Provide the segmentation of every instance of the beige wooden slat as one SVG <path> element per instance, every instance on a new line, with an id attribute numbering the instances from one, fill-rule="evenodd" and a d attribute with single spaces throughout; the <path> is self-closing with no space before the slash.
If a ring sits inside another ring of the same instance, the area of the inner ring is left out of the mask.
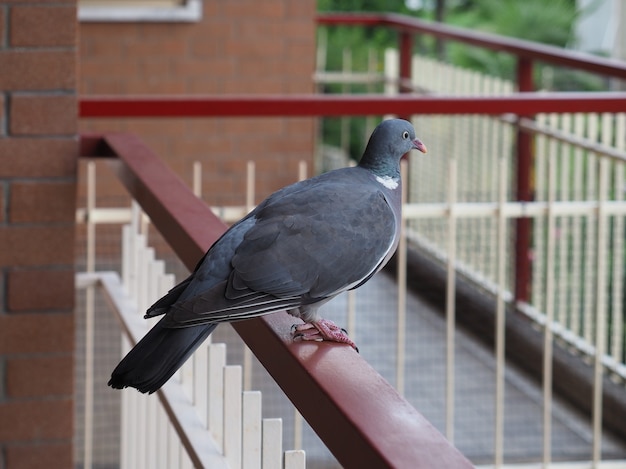
<path id="1" fill-rule="evenodd" d="M 243 469 L 261 469 L 262 457 L 262 397 L 260 391 L 244 391 L 242 398 L 243 413 L 242 432 L 242 465 Z"/>
<path id="2" fill-rule="evenodd" d="M 228 365 L 224 367 L 224 446 L 223 453 L 231 469 L 240 469 L 242 466 L 242 367 L 238 365 Z"/>
<path id="3" fill-rule="evenodd" d="M 282 449 L 282 441 L 283 437 L 282 426 L 282 420 L 277 418 L 265 418 L 262 423 L 262 465 L 263 469 L 282 469 L 282 460 L 283 456 Z"/>

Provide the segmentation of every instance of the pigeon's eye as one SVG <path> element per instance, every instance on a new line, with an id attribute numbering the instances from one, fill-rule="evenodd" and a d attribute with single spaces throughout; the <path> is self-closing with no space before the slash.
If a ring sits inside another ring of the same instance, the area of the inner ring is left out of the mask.
<path id="1" fill-rule="evenodd" d="M 409 133 L 408 131 L 404 131 L 402 135 L 403 140 L 404 139 L 408 139 L 409 137 Z"/>

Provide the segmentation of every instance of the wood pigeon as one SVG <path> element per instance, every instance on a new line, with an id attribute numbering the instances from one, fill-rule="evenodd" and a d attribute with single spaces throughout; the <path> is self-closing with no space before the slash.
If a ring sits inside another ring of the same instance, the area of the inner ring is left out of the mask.
<path id="1" fill-rule="evenodd" d="M 333 171 L 290 185 L 272 194 L 245 217 L 227 230 L 212 246 L 199 262 L 191 275 L 175 287 L 148 309 L 146 318 L 165 315 L 125 357 L 114 370 L 108 384 L 115 388 L 133 387 L 142 392 L 152 393 L 162 386 L 220 323 L 246 319 L 278 311 L 285 310 L 306 323 L 294 326 L 294 338 L 301 340 L 330 340 L 356 346 L 343 330 L 318 316 L 318 308 L 338 294 L 361 286 L 385 265 L 397 248 L 401 221 L 401 184 L 399 163 L 403 155 L 414 148 L 426 154 L 426 146 L 416 137 L 414 127 L 404 119 L 385 120 L 375 128 L 358 166 Z"/>

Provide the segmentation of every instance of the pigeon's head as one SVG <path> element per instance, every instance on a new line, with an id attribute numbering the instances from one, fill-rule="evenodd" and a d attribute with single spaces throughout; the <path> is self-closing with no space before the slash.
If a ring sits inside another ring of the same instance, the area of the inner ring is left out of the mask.
<path id="1" fill-rule="evenodd" d="M 413 149 L 417 149 L 423 153 L 427 152 L 426 146 L 416 137 L 414 128 L 410 122 L 402 119 L 390 119 L 382 122 L 373 131 L 359 165 L 369 169 L 381 176 L 391 176 L 397 174 L 399 162 L 403 155 Z"/>

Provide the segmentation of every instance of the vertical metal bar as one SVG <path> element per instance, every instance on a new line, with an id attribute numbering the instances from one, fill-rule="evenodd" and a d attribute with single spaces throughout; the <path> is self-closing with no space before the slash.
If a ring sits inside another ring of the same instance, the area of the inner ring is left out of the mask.
<path id="1" fill-rule="evenodd" d="M 556 153 L 549 153 L 548 174 L 548 222 L 546 252 L 546 281 L 545 285 L 546 311 L 544 334 L 543 379 L 543 437 L 544 441 L 543 452 L 543 467 L 548 468 L 551 458 L 551 439 L 552 427 L 551 423 L 552 405 L 553 343 L 554 304 L 555 268 L 555 220 L 554 209 L 556 186 Z"/>
<path id="2" fill-rule="evenodd" d="M 624 364 L 623 356 L 624 342 L 624 316 L 620 313 L 623 309 L 625 285 L 624 284 L 625 279 L 623 274 L 624 270 L 624 245 L 626 240 L 625 223 L 624 217 L 614 217 L 613 222 L 613 234 L 612 257 L 613 261 L 612 284 L 612 293 L 611 291 L 612 304 L 611 308 L 612 314 L 612 326 L 611 353 L 614 359 L 619 363 Z M 624 163 L 615 162 L 615 166 L 614 187 L 620 187 L 625 179 Z M 624 202 L 624 191 L 615 191 L 617 200 Z"/>
<path id="3" fill-rule="evenodd" d="M 624 345 L 624 336 L 621 332 L 624 327 L 624 318 L 618 312 L 623 310 L 624 296 L 624 277 L 622 273 L 624 270 L 624 247 L 626 238 L 624 217 L 615 217 L 613 220 L 613 243 L 612 250 L 613 267 L 612 280 L 612 313 L 613 322 L 612 329 L 613 333 L 612 342 L 612 355 L 620 363 L 624 363 L 622 356 Z M 614 163 L 614 200 L 623 202 L 626 194 L 624 190 L 619 190 L 619 188 L 624 186 L 626 163 L 616 161 Z M 626 113 L 621 113 L 616 115 L 615 126 L 615 137 L 616 147 L 622 151 L 626 146 Z"/>
<path id="4" fill-rule="evenodd" d="M 541 311 L 545 311 L 545 260 L 546 262 L 545 249 L 546 241 L 545 232 L 547 220 L 539 217 L 533 220 L 533 234 L 534 240 L 533 244 L 534 258 L 532 265 L 532 304 Z M 535 189 L 534 196 L 536 200 L 547 201 L 548 197 L 548 154 L 547 150 L 548 146 L 548 141 L 546 136 L 542 135 L 537 135 L 535 141 L 535 155 L 534 167 Z M 541 124 L 547 125 L 548 114 L 541 113 L 536 115 L 536 121 Z"/>
<path id="5" fill-rule="evenodd" d="M 582 333 L 581 326 L 582 322 L 581 317 L 584 287 L 581 284 L 580 273 L 583 269 L 584 252 L 583 247 L 583 216 L 576 216 L 573 221 L 572 230 L 572 272 L 577 273 L 573 277 L 570 293 L 573 312 L 571 319 L 570 328 L 574 333 L 582 337 Z M 573 156 L 574 160 L 573 169 L 573 183 L 574 191 L 573 200 L 582 200 L 584 196 L 583 191 L 584 184 L 583 169 L 584 154 L 582 148 L 574 145 Z M 585 118 L 584 114 L 578 113 L 574 115 L 574 121 L 573 132 L 575 136 L 584 137 L 584 128 Z"/>
<path id="6" fill-rule="evenodd" d="M 94 360 L 95 336 L 95 285 L 89 285 L 86 290 L 85 345 L 85 394 L 84 427 L 84 468 L 91 468 L 93 461 L 93 437 L 94 395 Z M 87 167 L 87 220 L 86 225 L 87 233 L 86 272 L 95 272 L 95 259 L 96 233 L 93 218 L 95 213 L 96 195 L 96 167 L 94 162 L 88 162 Z"/>
<path id="7" fill-rule="evenodd" d="M 246 211 L 250 212 L 254 209 L 255 203 L 255 161 L 248 161 L 247 164 L 246 191 Z M 252 388 L 252 365 L 253 361 L 252 356 L 252 352 L 246 344 L 242 342 L 244 350 L 243 359 L 243 389 L 249 392 Z"/>
<path id="8" fill-rule="evenodd" d="M 481 160 L 481 169 L 479 172 L 478 180 L 481 188 L 477 192 L 483 191 L 480 198 L 480 201 L 494 200 L 498 192 L 498 185 L 490 185 L 494 172 L 492 168 L 497 167 L 498 169 L 500 164 L 495 147 L 497 144 L 497 138 L 494 138 L 495 132 L 494 126 L 495 120 L 489 116 L 481 116 L 479 120 L 479 133 L 477 137 L 477 142 L 480 143 L 479 154 L 482 154 Z M 484 237 L 488 246 L 496 244 L 496 239 L 494 239 L 493 220 L 486 218 L 482 218 L 478 221 L 480 228 L 480 232 L 484 233 Z M 477 92 L 486 95 L 494 95 L 494 82 L 492 78 L 487 76 L 481 75 L 480 85 Z M 487 256 L 485 266 L 487 275 L 497 279 L 497 259 L 492 259 L 491 256 Z"/>
<path id="9" fill-rule="evenodd" d="M 571 282 L 570 280 L 571 264 L 568 253 L 572 251 L 572 235 L 573 217 L 561 217 L 560 229 L 559 256 L 559 296 L 560 322 L 564 327 L 568 327 L 571 322 L 571 316 L 575 314 L 571 302 Z M 560 177 L 560 192 L 559 199 L 562 201 L 571 201 L 574 189 L 571 185 L 571 178 L 573 171 L 572 145 L 563 142 L 560 145 L 560 162 L 561 166 Z M 560 128 L 565 132 L 571 132 L 572 122 L 572 114 L 562 114 Z"/>
<path id="10" fill-rule="evenodd" d="M 594 268 L 595 263 L 597 234 L 596 233 L 597 226 L 593 222 L 592 218 L 588 217 L 583 237 L 584 245 L 584 265 L 586 276 L 584 284 L 584 297 L 583 324 L 582 337 L 589 343 L 593 343 L 595 314 L 594 309 L 594 289 L 596 280 L 595 275 L 597 272 Z M 584 184 L 585 188 L 584 200 L 595 200 L 597 196 L 598 172 L 597 162 L 598 157 L 595 153 L 586 152 L 586 165 L 584 174 L 585 178 Z M 594 142 L 598 136 L 598 115 L 594 113 L 586 114 L 587 122 L 586 136 Z"/>
<path id="11" fill-rule="evenodd" d="M 559 219 L 558 228 L 555 224 L 555 235 L 559 242 L 555 244 L 555 301 L 554 318 L 555 322 L 561 325 L 566 325 L 566 320 L 567 308 L 564 302 L 566 297 L 564 286 L 567 271 L 566 262 L 566 252 L 567 242 L 563 235 L 566 228 L 567 217 L 560 216 Z M 557 160 L 557 180 L 555 190 L 555 200 L 563 201 L 567 199 L 566 188 L 567 190 L 567 179 L 569 175 L 569 154 L 565 145 L 552 138 L 549 142 L 549 153 L 554 153 Z M 559 114 L 554 113 L 549 116 L 549 126 L 555 129 L 559 129 Z"/>
<path id="12" fill-rule="evenodd" d="M 532 223 L 530 218 L 519 218 L 516 222 L 515 272 L 515 301 L 528 302 L 530 296 L 531 264 L 530 258 L 531 240 L 531 229 Z M 532 136 L 518 129 L 516 146 L 517 160 L 516 172 L 517 176 L 516 187 L 518 201 L 531 201 L 533 197 L 532 170 L 533 159 L 532 148 Z M 533 91 L 533 63 L 529 58 L 519 57 L 517 67 L 517 78 L 518 92 Z"/>
<path id="13" fill-rule="evenodd" d="M 304 420 L 302 416 L 298 410 L 294 406 L 294 449 L 301 449 L 303 446 L 303 432 Z M 307 166 L 305 161 L 300 161 L 298 169 L 298 180 L 301 181 L 307 178 Z M 348 329 L 351 334 L 350 329 L 354 329 L 354 324 L 350 325 L 349 323 L 349 329 Z M 350 320 L 350 311 L 348 312 L 348 322 L 355 322 Z M 354 294 L 353 291 L 348 294 Z M 343 130 L 342 132 L 342 139 L 343 137 Z M 350 309 L 350 302 L 348 308 Z"/>
<path id="14" fill-rule="evenodd" d="M 328 42 L 327 37 L 328 36 L 327 29 L 323 27 L 317 27 L 318 34 L 318 38 L 316 52 L 316 71 L 325 71 L 326 67 L 327 51 L 327 46 Z"/>
<path id="15" fill-rule="evenodd" d="M 254 208 L 255 204 L 255 161 L 248 161 L 246 168 L 246 209 L 249 213 Z"/>
<path id="16" fill-rule="evenodd" d="M 413 33 L 406 31 L 401 31 L 399 34 L 399 93 L 411 92 L 411 70 L 413 46 Z"/>
<path id="17" fill-rule="evenodd" d="M 303 160 L 299 162 L 298 169 L 298 181 L 302 181 L 306 179 L 307 177 L 308 170 L 307 166 L 307 162 Z"/>
<path id="18" fill-rule="evenodd" d="M 303 446 L 303 432 L 304 420 L 302 416 L 298 410 L 294 406 L 294 449 L 301 449 Z M 298 173 L 298 180 L 300 181 L 304 180 L 307 176 L 307 166 L 305 161 L 301 161 L 299 164 Z M 350 323 L 348 329 L 350 334 L 354 334 L 349 330 L 355 328 L 354 321 L 348 321 L 353 323 L 351 326 Z M 354 295 L 356 292 L 352 291 L 347 294 Z M 348 314 L 349 320 L 350 318 L 350 314 Z M 354 338 L 354 335 L 351 336 Z M 351 309 L 355 309 L 354 307 Z M 350 304 L 349 307 L 350 310 Z"/>
<path id="19" fill-rule="evenodd" d="M 454 443 L 454 426 L 455 404 L 454 394 L 455 388 L 455 291 L 456 273 L 455 269 L 456 259 L 456 226 L 457 222 L 455 210 L 456 196 L 457 191 L 456 160 L 450 157 L 449 161 L 448 220 L 448 251 L 446 297 L 446 435 L 450 442 Z"/>
<path id="20" fill-rule="evenodd" d="M 347 328 L 348 334 L 355 343 L 357 339 L 356 334 L 356 290 L 351 290 L 347 292 Z"/>
<path id="21" fill-rule="evenodd" d="M 340 146 L 343 151 L 349 156 L 351 134 L 350 129 L 350 116 L 345 116 L 340 119 L 341 124 L 340 125 L 341 130 L 340 135 L 341 139 Z M 342 55 L 342 70 L 343 74 L 349 74 L 352 70 L 352 56 L 351 49 L 344 47 Z M 347 81 L 342 86 L 342 93 L 346 94 L 350 93 L 351 88 Z"/>
<path id="22" fill-rule="evenodd" d="M 495 417 L 494 463 L 495 468 L 501 467 L 503 463 L 504 433 L 504 403 L 505 381 L 505 302 L 504 297 L 507 289 L 506 280 L 506 260 L 507 256 L 506 227 L 507 220 L 504 209 L 506 203 L 507 185 L 507 171 L 506 156 L 500 156 L 499 163 L 498 214 L 497 227 L 497 264 L 496 279 L 498 287 L 497 292 L 496 317 L 496 384 Z"/>
<path id="23" fill-rule="evenodd" d="M 142 214 L 141 208 L 136 200 L 131 200 L 131 238 L 132 240 L 130 248 L 131 261 L 130 262 L 131 279 L 129 293 L 132 296 L 137 296 L 139 289 L 139 274 L 138 253 L 140 249 L 139 243 L 140 221 Z"/>
<path id="24" fill-rule="evenodd" d="M 467 184 L 473 186 L 470 190 L 477 194 L 475 200 L 480 201 L 486 200 L 484 191 L 487 186 L 483 175 L 489 172 L 490 168 L 497 168 L 497 164 L 490 164 L 486 162 L 489 155 L 486 143 L 489 139 L 482 140 L 482 130 L 489 117 L 477 115 L 471 117 L 470 123 L 471 127 L 470 143 L 472 150 L 472 154 L 477 155 L 475 167 L 469 167 L 475 171 L 472 176 L 471 181 L 466 181 Z M 492 245 L 493 240 L 489 240 L 489 236 L 492 231 L 487 219 L 480 218 L 474 221 L 476 230 L 483 242 L 477 244 L 477 249 L 470 250 L 470 255 L 475 255 L 475 264 L 487 275 L 493 279 L 495 268 L 492 256 L 482 256 L 478 253 L 482 251 L 481 244 L 486 242 Z M 482 74 L 478 72 L 471 72 L 471 95 L 482 95 L 486 94 L 483 90 L 484 79 Z M 460 187 L 460 192 L 463 193 L 464 189 Z"/>
<path id="25" fill-rule="evenodd" d="M 592 465 L 594 469 L 598 466 L 601 456 L 602 442 L 602 387 L 603 369 L 602 358 L 605 353 L 606 346 L 606 259 L 608 216 L 606 212 L 606 205 L 609 180 L 609 160 L 605 157 L 600 157 L 598 196 L 596 258 L 596 290 L 595 294 L 596 300 L 595 309 L 596 313 L 595 330 L 594 384 L 593 389 L 593 432 Z"/>
<path id="26" fill-rule="evenodd" d="M 407 93 L 411 92 L 412 82 L 411 78 L 412 68 L 413 42 L 413 33 L 406 31 L 401 31 L 399 34 L 399 84 L 398 89 L 400 93 Z M 400 116 L 407 120 L 411 120 L 411 116 Z"/>
<path id="27" fill-rule="evenodd" d="M 193 192 L 198 198 L 202 198 L 202 164 L 198 161 L 193 161 L 192 188 Z"/>
<path id="28" fill-rule="evenodd" d="M 402 217 L 400 232 L 400 239 L 397 251 L 397 286 L 398 290 L 397 313 L 397 335 L 396 358 L 396 388 L 400 395 L 404 396 L 405 354 L 406 332 L 406 291 L 407 269 L 407 251 L 406 228 L 406 221 Z M 408 164 L 406 160 L 401 160 L 402 200 L 402 204 L 406 203 L 407 197 L 407 182 Z"/>
<path id="29" fill-rule="evenodd" d="M 378 50 L 374 48 L 369 48 L 368 53 L 368 76 L 376 76 L 378 68 Z M 365 135 L 371 135 L 376 125 L 377 118 L 373 116 L 367 116 L 365 126 Z M 376 88 L 376 84 L 372 83 L 367 84 L 367 94 L 373 94 L 377 92 Z"/>

